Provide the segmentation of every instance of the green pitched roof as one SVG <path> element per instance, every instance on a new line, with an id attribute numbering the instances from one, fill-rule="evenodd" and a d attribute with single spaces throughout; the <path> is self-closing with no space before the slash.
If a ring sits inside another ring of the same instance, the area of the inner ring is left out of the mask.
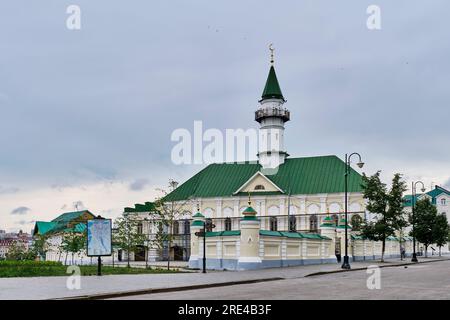
<path id="1" fill-rule="evenodd" d="M 272 66 L 271 66 L 264 90 L 262 94 L 262 99 L 268 99 L 273 98 L 282 99 L 284 100 L 277 78 L 274 67 Z"/>
<path id="2" fill-rule="evenodd" d="M 432 198 L 431 201 L 434 204 L 436 204 L 436 197 L 443 193 L 449 195 L 450 195 L 450 191 L 440 186 L 436 185 L 434 189 L 425 193 L 428 195 Z M 403 206 L 406 207 L 410 207 L 412 204 L 412 195 L 405 195 L 403 198 Z M 417 203 L 418 199 L 422 194 L 416 194 L 414 198 L 414 202 Z"/>
<path id="3" fill-rule="evenodd" d="M 344 191 L 344 178 L 343 174 L 345 166 L 345 162 L 333 155 L 329 156 L 306 157 L 300 158 L 290 158 L 286 159 L 284 164 L 280 165 L 276 174 L 266 176 L 269 179 L 286 193 L 290 189 L 292 194 L 340 193 Z M 172 192 L 166 196 L 166 201 L 178 201 L 190 198 L 226 197 L 231 196 L 262 167 L 256 163 L 223 163 L 221 164 L 212 164 L 203 169 Z M 348 187 L 349 192 L 361 192 L 362 176 L 351 168 Z"/>
<path id="4" fill-rule="evenodd" d="M 51 230 L 56 226 L 56 224 L 55 222 L 51 222 L 37 221 L 35 225 L 34 232 L 34 234 L 38 234 L 43 235 L 50 231 Z"/>
<path id="5" fill-rule="evenodd" d="M 135 204 L 134 207 L 135 208 L 129 207 L 124 208 L 124 212 L 151 212 L 155 210 L 155 204 L 152 202 L 145 202 L 145 204 Z"/>
<path id="6" fill-rule="evenodd" d="M 59 232 L 84 232 L 86 228 L 85 222 L 78 223 L 71 228 L 68 228 L 68 224 L 75 221 L 84 214 L 87 213 L 94 217 L 94 216 L 90 211 L 86 210 L 81 210 L 83 211 L 67 212 L 62 214 L 57 217 L 50 222 L 38 221 L 36 222 L 34 230 L 34 234 L 41 234 L 41 235 Z"/>

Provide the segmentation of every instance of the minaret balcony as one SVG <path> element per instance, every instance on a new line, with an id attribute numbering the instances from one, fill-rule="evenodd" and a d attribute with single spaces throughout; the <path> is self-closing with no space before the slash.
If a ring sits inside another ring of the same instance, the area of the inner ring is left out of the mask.
<path id="1" fill-rule="evenodd" d="M 256 111 L 255 112 L 255 119 L 257 122 L 261 122 L 264 118 L 275 117 L 281 118 L 284 122 L 286 122 L 290 120 L 290 113 L 291 112 L 286 109 L 278 108 L 263 108 Z"/>

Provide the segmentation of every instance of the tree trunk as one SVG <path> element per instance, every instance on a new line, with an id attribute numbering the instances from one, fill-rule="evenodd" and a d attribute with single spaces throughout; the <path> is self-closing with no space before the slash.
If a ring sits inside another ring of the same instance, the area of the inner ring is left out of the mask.
<path id="1" fill-rule="evenodd" d="M 74 262 L 74 254 L 72 251 L 71 258 L 71 263 L 73 266 Z"/>
<path id="2" fill-rule="evenodd" d="M 131 251 L 127 250 L 127 267 L 130 268 L 130 252 Z"/>
<path id="3" fill-rule="evenodd" d="M 383 238 L 382 245 L 382 249 L 381 262 L 384 262 L 385 244 L 385 238 Z"/>
<path id="4" fill-rule="evenodd" d="M 428 257 L 427 252 L 428 245 L 426 245 L 425 248 L 425 258 L 427 258 Z"/>
<path id="5" fill-rule="evenodd" d="M 67 265 L 67 261 L 68 253 L 66 252 L 65 260 L 64 265 Z"/>
<path id="6" fill-rule="evenodd" d="M 441 250 L 442 246 L 439 246 L 439 257 L 441 257 Z"/>

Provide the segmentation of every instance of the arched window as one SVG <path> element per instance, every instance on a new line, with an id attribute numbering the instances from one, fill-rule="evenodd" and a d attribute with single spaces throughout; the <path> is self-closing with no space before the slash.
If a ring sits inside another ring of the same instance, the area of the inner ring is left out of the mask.
<path id="1" fill-rule="evenodd" d="M 295 216 L 290 216 L 289 219 L 289 228 L 288 232 L 289 231 L 295 232 L 297 229 L 296 220 L 297 220 Z"/>
<path id="2" fill-rule="evenodd" d="M 446 199 L 444 198 L 442 199 L 441 200 L 441 205 L 446 205 Z M 255 189 L 256 189 L 256 188 L 255 187 Z"/>
<path id="3" fill-rule="evenodd" d="M 333 214 L 332 216 L 333 224 L 336 226 L 338 226 L 339 220 L 339 216 L 337 214 Z"/>
<path id="4" fill-rule="evenodd" d="M 313 232 L 317 232 L 318 230 L 318 223 L 317 216 L 315 215 L 311 215 L 309 220 L 310 224 L 310 231 Z"/>
<path id="5" fill-rule="evenodd" d="M 173 234 L 175 235 L 179 234 L 179 222 L 177 221 L 173 221 Z"/>
<path id="6" fill-rule="evenodd" d="M 208 218 L 205 220 L 206 224 L 206 232 L 212 232 L 212 220 L 211 218 Z"/>
<path id="7" fill-rule="evenodd" d="M 265 190 L 265 187 L 262 185 L 256 185 L 254 189 L 255 190 Z"/>
<path id="8" fill-rule="evenodd" d="M 277 221 L 277 217 L 272 216 L 271 218 L 270 216 L 270 231 L 277 231 L 278 226 Z"/>
<path id="9" fill-rule="evenodd" d="M 185 221 L 184 219 L 184 234 L 190 234 L 190 222 L 187 218 Z"/>
<path id="10" fill-rule="evenodd" d="M 232 222 L 230 217 L 227 217 L 225 220 L 225 231 L 230 231 L 232 228 Z"/>
<path id="11" fill-rule="evenodd" d="M 359 231 L 361 229 L 362 219 L 360 215 L 356 214 L 354 214 L 351 218 L 351 226 L 353 231 Z"/>

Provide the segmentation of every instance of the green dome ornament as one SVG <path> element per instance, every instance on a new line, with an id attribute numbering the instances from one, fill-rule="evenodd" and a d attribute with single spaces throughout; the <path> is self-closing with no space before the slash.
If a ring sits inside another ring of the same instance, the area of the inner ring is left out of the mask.
<path id="1" fill-rule="evenodd" d="M 257 213 L 251 206 L 250 191 L 249 193 L 248 206 L 242 213 L 244 216 L 243 220 L 254 220 L 256 219 L 256 215 Z"/>

